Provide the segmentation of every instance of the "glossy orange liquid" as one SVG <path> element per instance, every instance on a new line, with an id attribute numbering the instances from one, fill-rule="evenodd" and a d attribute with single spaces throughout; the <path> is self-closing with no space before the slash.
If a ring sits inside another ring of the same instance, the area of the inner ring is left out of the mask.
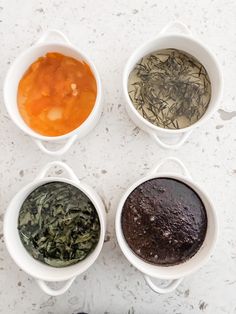
<path id="1" fill-rule="evenodd" d="M 17 98 L 19 111 L 27 125 L 36 132 L 45 136 L 58 136 L 66 134 L 80 126 L 88 117 L 94 106 L 96 98 L 97 92 L 96 80 L 88 64 L 70 57 L 54 52 L 50 52 L 36 60 L 28 69 L 20 81 L 18 88 L 18 94 Z"/>

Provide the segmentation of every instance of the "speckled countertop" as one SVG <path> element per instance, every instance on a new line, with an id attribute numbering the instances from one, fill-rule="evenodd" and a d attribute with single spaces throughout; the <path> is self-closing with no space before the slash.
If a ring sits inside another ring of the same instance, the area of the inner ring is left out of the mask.
<path id="1" fill-rule="evenodd" d="M 0 79 L 1 83 L 0 148 L 0 313 L 70 314 L 84 311 L 93 314 L 115 314 L 214 313 L 236 313 L 236 193 L 236 135 L 235 131 L 236 115 L 236 60 L 236 2 L 232 0 L 212 1 L 208 0 L 188 1 L 160 0 L 140 1 L 110 0 L 82 1 L 68 0 L 44 1 L 0 0 L 0 22 L 1 63 Z M 94 187 L 104 200 L 108 214 L 108 229 L 105 243 L 101 255 L 92 268 L 77 279 L 67 294 L 57 298 L 47 296 L 41 292 L 35 282 L 18 268 L 7 253 L 2 234 L 2 220 L 7 205 L 16 192 L 35 177 L 38 172 L 51 158 L 39 152 L 32 140 L 16 128 L 9 118 L 3 105 L 2 92 L 2 85 L 7 69 L 17 55 L 36 41 L 46 29 L 51 27 L 61 29 L 74 44 L 80 47 L 92 57 L 101 75 L 104 93 L 102 118 L 95 130 L 78 143 L 61 159 L 68 163 L 82 180 Z M 214 201 L 220 222 L 220 234 L 215 253 L 209 263 L 196 273 L 186 278 L 179 288 L 172 294 L 161 296 L 154 293 L 147 287 L 141 274 L 130 265 L 122 254 L 117 244 L 114 233 L 114 216 L 118 202 L 122 194 L 129 185 L 141 177 L 161 159 L 171 155 L 179 157 L 186 165 L 194 178 L 208 193 Z M 133 50 L 144 41 L 157 35 L 163 26 L 173 19 L 179 19 L 188 25 L 196 36 L 212 48 L 223 67 L 225 84 L 224 99 L 218 112 L 205 124 L 199 129 L 194 131 L 186 144 L 177 152 L 164 151 L 153 142 L 148 135 L 138 129 L 129 119 L 125 111 L 121 87 L 122 70 L 128 57 Z"/>

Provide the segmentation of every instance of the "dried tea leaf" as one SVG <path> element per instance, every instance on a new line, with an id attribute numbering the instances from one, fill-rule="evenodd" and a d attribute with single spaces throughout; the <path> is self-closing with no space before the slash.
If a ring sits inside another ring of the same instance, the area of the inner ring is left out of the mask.
<path id="1" fill-rule="evenodd" d="M 164 49 L 152 53 L 146 56 L 134 67 L 129 76 L 128 88 L 130 98 L 134 106 L 143 117 L 153 124 L 162 128 L 177 129 L 188 127 L 200 119 L 207 110 L 211 97 L 211 83 L 207 72 L 203 65 L 194 57 L 182 51 L 175 49 Z"/>
<path id="2" fill-rule="evenodd" d="M 86 258 L 96 246 L 99 240 L 100 232 L 100 224 L 97 212 L 93 204 L 85 194 L 77 188 L 67 183 L 61 182 L 51 182 L 38 187 L 26 198 L 20 210 L 18 221 L 18 228 L 21 240 L 26 249 L 35 259 L 54 267 L 65 267 L 76 263 Z"/>

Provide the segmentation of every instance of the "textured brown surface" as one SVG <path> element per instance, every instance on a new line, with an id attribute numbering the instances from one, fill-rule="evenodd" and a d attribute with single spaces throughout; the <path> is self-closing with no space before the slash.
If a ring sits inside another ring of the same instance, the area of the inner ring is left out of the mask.
<path id="1" fill-rule="evenodd" d="M 207 227 L 207 218 L 205 208 L 200 198 L 190 187 L 179 181 L 167 178 L 160 178 L 147 181 L 140 185 L 130 194 L 125 203 L 123 208 L 121 222 L 124 235 L 128 244 L 135 254 L 150 263 L 167 266 L 181 263 L 193 256 L 198 251 L 204 240 Z"/>

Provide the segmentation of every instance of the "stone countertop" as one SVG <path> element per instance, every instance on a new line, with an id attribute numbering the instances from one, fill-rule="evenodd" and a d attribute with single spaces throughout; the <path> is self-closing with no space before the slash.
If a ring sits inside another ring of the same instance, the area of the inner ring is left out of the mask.
<path id="1" fill-rule="evenodd" d="M 94 314 L 154 314 L 175 313 L 188 314 L 193 313 L 236 314 L 236 230 L 235 226 L 236 218 L 236 136 L 235 132 L 236 114 L 235 100 L 236 92 L 236 4 L 234 0 L 210 0 L 188 1 L 160 0 L 140 1 L 68 0 L 40 1 L 0 0 L 1 83 L 0 148 L 0 214 L 0 313 L 72 314 L 83 312 Z M 2 233 L 2 220 L 7 205 L 16 192 L 33 179 L 44 165 L 54 159 L 41 153 L 30 138 L 22 133 L 10 120 L 3 104 L 2 85 L 7 70 L 14 59 L 23 51 L 35 42 L 48 28 L 57 28 L 64 32 L 73 43 L 91 56 L 100 72 L 103 84 L 103 115 L 97 127 L 88 136 L 77 142 L 69 152 L 61 158 L 71 166 L 82 181 L 94 187 L 104 200 L 108 215 L 108 227 L 105 244 L 99 259 L 89 270 L 77 279 L 69 291 L 64 295 L 56 298 L 47 296 L 39 289 L 34 280 L 18 268 L 7 253 Z M 124 191 L 134 182 L 143 176 L 164 157 L 173 155 L 181 159 L 189 170 L 196 181 L 206 190 L 213 200 L 219 217 L 220 233 L 215 252 L 209 263 L 197 272 L 186 278 L 176 291 L 168 295 L 158 295 L 152 292 L 145 283 L 142 274 L 131 266 L 120 251 L 115 238 L 114 229 L 114 217 L 119 199 Z M 209 121 L 193 132 L 186 144 L 178 152 L 165 151 L 158 147 L 149 136 L 135 126 L 129 119 L 125 111 L 121 80 L 125 62 L 134 49 L 146 40 L 155 36 L 169 21 L 179 19 L 189 26 L 193 34 L 205 43 L 214 51 L 222 65 L 225 83 L 224 97 L 219 110 Z"/>

